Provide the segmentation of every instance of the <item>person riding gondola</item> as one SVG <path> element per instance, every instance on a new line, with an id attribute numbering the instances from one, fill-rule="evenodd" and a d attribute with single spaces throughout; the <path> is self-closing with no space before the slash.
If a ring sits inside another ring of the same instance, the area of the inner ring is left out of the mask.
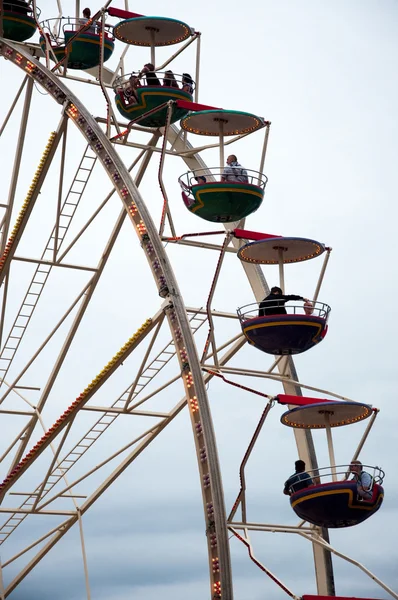
<path id="1" fill-rule="evenodd" d="M 352 478 L 357 484 L 357 492 L 359 497 L 364 500 L 370 500 L 372 496 L 373 479 L 371 475 L 365 471 L 363 469 L 362 463 L 358 460 L 353 460 L 350 465 L 350 474 L 352 474 Z"/>
<path id="2" fill-rule="evenodd" d="M 313 485 L 313 481 L 309 474 L 305 470 L 305 462 L 302 460 L 296 460 L 295 463 L 295 473 L 288 478 L 284 485 L 283 493 L 290 496 L 295 492 Z"/>
<path id="3" fill-rule="evenodd" d="M 221 181 L 228 181 L 244 183 L 248 183 L 248 179 L 247 170 L 242 167 L 239 163 L 237 159 L 236 155 L 230 155 L 227 159 L 227 167 L 225 167 L 221 177 Z"/>
<path id="4" fill-rule="evenodd" d="M 91 18 L 91 12 L 90 8 L 85 8 L 83 11 L 83 17 L 79 19 L 80 26 L 84 26 Z M 93 22 L 90 26 L 86 31 L 88 33 L 92 33 L 96 34 L 97 33 L 96 28 L 97 28 L 97 24 Z"/>
<path id="5" fill-rule="evenodd" d="M 161 86 L 161 85 L 160 81 L 156 75 L 154 65 L 151 63 L 146 63 L 138 76 L 139 78 L 143 76 L 145 77 L 147 86 L 153 87 L 154 86 Z"/>
<path id="6" fill-rule="evenodd" d="M 171 70 L 167 70 L 163 79 L 163 86 L 166 87 L 170 87 L 174 88 L 179 89 L 179 87 L 176 79 L 173 72 Z"/>
<path id="7" fill-rule="evenodd" d="M 182 76 L 182 90 L 192 95 L 193 93 L 193 80 L 191 76 L 187 73 L 183 73 Z"/>
<path id="8" fill-rule="evenodd" d="M 288 314 L 284 306 L 286 302 L 292 300 L 292 301 L 301 300 L 308 302 L 310 301 L 302 296 L 294 295 L 284 295 L 280 287 L 275 286 L 271 288 L 271 293 L 260 303 L 259 308 L 259 316 L 279 315 L 283 315 Z"/>

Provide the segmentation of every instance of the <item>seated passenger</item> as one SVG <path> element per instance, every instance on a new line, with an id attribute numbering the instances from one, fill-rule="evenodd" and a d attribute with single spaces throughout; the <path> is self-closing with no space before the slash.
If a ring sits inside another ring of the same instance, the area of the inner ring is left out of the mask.
<path id="1" fill-rule="evenodd" d="M 168 87 L 179 89 L 179 87 L 174 75 L 174 74 L 171 70 L 167 70 L 166 72 L 165 70 L 165 76 L 163 79 L 163 86 Z"/>
<path id="2" fill-rule="evenodd" d="M 199 176 L 195 177 L 195 179 L 198 184 L 202 184 L 207 182 L 207 180 L 205 176 Z"/>
<path id="3" fill-rule="evenodd" d="M 182 90 L 192 95 L 193 93 L 193 80 L 191 76 L 187 73 L 183 73 L 182 76 Z"/>
<path id="4" fill-rule="evenodd" d="M 288 478 L 284 485 L 283 493 L 290 496 L 291 495 L 299 490 L 304 489 L 314 484 L 310 476 L 305 470 L 305 462 L 302 460 L 296 460 L 295 463 L 295 473 Z"/>
<path id="5" fill-rule="evenodd" d="M 136 104 L 139 102 L 136 90 L 140 85 L 140 81 L 138 76 L 133 72 L 130 76 L 128 84 L 124 86 L 123 93 L 127 100 L 129 104 Z"/>
<path id="6" fill-rule="evenodd" d="M 227 159 L 227 167 L 225 167 L 221 177 L 221 181 L 230 181 L 248 183 L 248 178 L 247 171 L 238 163 L 236 155 L 230 155 Z"/>
<path id="7" fill-rule="evenodd" d="M 80 18 L 79 21 L 80 27 L 85 25 L 91 18 L 91 12 L 90 8 L 85 8 L 83 11 L 83 18 Z M 90 26 L 86 31 L 88 33 L 96 33 L 96 24 L 93 22 Z"/>
<path id="8" fill-rule="evenodd" d="M 129 84 L 127 84 L 122 90 L 123 97 L 126 105 L 136 104 L 138 103 L 138 99 L 134 88 Z"/>
<path id="9" fill-rule="evenodd" d="M 271 288 L 271 293 L 260 303 L 259 308 L 259 316 L 279 315 L 284 314 L 288 314 L 284 306 L 287 301 L 292 300 L 302 300 L 309 303 L 308 299 L 302 297 L 297 295 L 283 295 L 280 287 L 275 286 Z"/>
<path id="10" fill-rule="evenodd" d="M 139 74 L 138 77 L 145 76 L 147 86 L 161 86 L 161 84 L 157 76 L 156 77 L 155 69 L 154 65 L 151 63 L 147 63 L 143 68 Z"/>
<path id="11" fill-rule="evenodd" d="M 350 473 L 353 475 L 352 480 L 357 481 L 357 491 L 358 495 L 361 499 L 368 500 L 372 499 L 373 478 L 368 472 L 363 471 L 363 467 L 361 462 L 357 460 L 353 460 L 350 465 Z"/>

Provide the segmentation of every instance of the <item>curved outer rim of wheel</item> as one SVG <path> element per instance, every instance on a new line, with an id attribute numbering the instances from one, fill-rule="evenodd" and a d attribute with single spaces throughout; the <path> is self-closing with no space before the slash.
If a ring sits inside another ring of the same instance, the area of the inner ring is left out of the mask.
<path id="1" fill-rule="evenodd" d="M 122 201 L 139 238 L 159 290 L 169 303 L 165 310 L 179 359 L 192 422 L 197 452 L 205 516 L 208 520 L 208 506 L 212 507 L 214 515 L 207 529 L 207 534 L 211 589 L 212 598 L 221 598 L 225 600 L 232 600 L 233 595 L 231 566 L 222 483 L 213 425 L 206 391 L 199 360 L 183 301 L 177 282 L 153 221 L 145 204 L 127 169 L 95 120 L 76 96 L 50 71 L 24 50 L 14 45 L 7 40 L 0 38 L 0 54 L 20 68 L 47 91 L 58 103 L 63 105 L 64 112 L 76 125 L 100 160 Z M 203 463 L 199 458 L 199 449 L 204 450 L 207 459 Z M 184 375 L 187 370 L 190 374 L 190 383 Z M 217 561 L 218 569 L 212 569 L 213 561 Z M 198 409 L 194 409 L 196 401 Z"/>

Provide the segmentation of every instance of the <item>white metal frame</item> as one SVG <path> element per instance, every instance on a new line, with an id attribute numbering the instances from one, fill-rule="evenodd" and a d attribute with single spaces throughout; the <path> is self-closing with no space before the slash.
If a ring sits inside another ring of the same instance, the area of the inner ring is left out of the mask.
<path id="1" fill-rule="evenodd" d="M 51 437 L 53 457 L 41 483 L 34 492 L 17 493 L 26 497 L 22 505 L 0 508 L 0 512 L 9 514 L 18 527 L 20 517 L 36 514 L 60 515 L 68 518 L 1 564 L 1 570 L 31 549 L 46 542 L 1 594 L 7 597 L 34 567 L 75 523 L 79 524 L 87 597 L 91 597 L 83 531 L 83 515 L 92 505 L 188 403 L 194 429 L 199 423 L 204 430 L 203 440 L 197 446 L 199 472 L 209 476 L 210 485 L 202 488 L 205 511 L 210 499 L 214 507 L 214 519 L 208 529 L 208 541 L 213 533 L 217 540 L 216 552 L 209 541 L 210 582 L 212 595 L 221 587 L 221 600 L 233 600 L 233 590 L 229 554 L 228 529 L 235 535 L 241 528 L 244 532 L 244 540 L 252 557 L 253 552 L 248 532 L 254 530 L 295 533 L 309 540 L 313 544 L 318 594 L 333 595 L 333 587 L 330 554 L 334 553 L 356 563 L 332 548 L 327 540 L 327 533 L 301 524 L 296 527 L 247 523 L 244 499 L 242 503 L 242 522 L 227 520 L 224 505 L 221 478 L 211 417 L 204 385 L 217 373 L 274 379 L 281 382 L 287 394 L 300 395 L 303 388 L 324 393 L 344 401 L 349 399 L 337 394 L 299 383 L 291 357 L 277 357 L 267 371 L 261 372 L 245 369 L 228 368 L 226 364 L 246 342 L 241 333 L 216 348 L 215 318 L 236 318 L 236 316 L 211 310 L 211 301 L 225 252 L 237 252 L 242 242 L 232 237 L 227 226 L 225 242 L 223 246 L 190 240 L 166 238 L 168 242 L 220 251 L 221 256 L 206 309 L 185 308 L 177 294 L 170 291 L 178 288 L 162 244 L 163 229 L 158 233 L 137 189 L 151 157 L 156 153 L 181 158 L 191 170 L 206 167 L 198 153 L 219 145 L 222 166 L 224 147 L 245 136 L 239 136 L 226 142 L 220 128 L 220 144 L 209 144 L 194 148 L 175 126 L 167 126 L 164 132 L 170 147 L 156 148 L 161 132 L 147 131 L 152 137 L 146 146 L 127 139 L 134 132 L 146 129 L 133 126 L 125 139 L 113 142 L 143 151 L 128 170 L 120 160 L 98 124 L 104 121 L 108 138 L 120 134 L 120 126 L 111 109 L 106 119 L 98 118 L 96 123 L 84 106 L 63 84 L 61 78 L 87 81 L 65 72 L 56 77 L 40 65 L 37 70 L 55 85 L 50 95 L 63 104 L 64 114 L 77 124 L 88 143 L 87 150 L 95 145 L 88 127 L 103 147 L 96 155 L 107 171 L 104 155 L 110 156 L 121 178 L 67 249 L 60 253 L 60 219 L 62 214 L 63 176 L 66 139 L 66 117 L 62 117 L 56 141 L 62 141 L 62 157 L 57 201 L 58 205 L 51 259 L 43 256 L 37 266 L 56 267 L 81 269 L 94 272 L 91 279 L 29 362 L 9 386 L 1 398 L 2 403 L 11 392 L 17 393 L 18 382 L 28 367 L 36 358 L 75 306 L 79 305 L 78 312 L 37 406 L 17 413 L 29 418 L 1 459 L 14 449 L 13 468 L 21 460 L 37 422 L 42 422 L 41 413 L 125 219 L 128 215 L 138 235 L 142 235 L 137 220 L 141 218 L 153 249 L 152 254 L 146 239 L 141 239 L 157 284 L 165 300 L 145 334 L 153 335 L 130 387 L 110 406 L 82 406 L 80 410 L 98 412 L 102 415 L 95 426 L 77 443 L 83 447 L 86 439 L 96 433 L 95 442 L 118 416 L 150 416 L 158 420 L 154 425 L 114 452 L 105 460 L 71 483 L 66 480 L 66 473 L 76 461 L 66 457 L 58 459 L 76 414 L 70 414 L 62 434 Z M 62 261 L 115 191 L 119 194 L 124 205 L 100 262 L 96 267 L 67 264 Z M 34 78 L 35 74 L 25 78 L 5 120 L 3 130 L 25 86 L 26 94 L 10 192 L 2 227 L 2 250 L 6 244 Z M 181 378 L 185 385 L 185 395 L 171 410 L 164 412 L 136 409 Z M 147 387 L 142 377 L 154 363 L 156 376 L 175 354 L 179 358 L 180 372 L 144 397 L 135 398 Z M 73 488 L 114 459 L 125 456 L 104 482 L 87 496 L 73 493 Z M 241 263 L 257 301 L 261 301 L 269 290 L 260 268 L 254 265 Z M 310 432 L 294 431 L 299 454 L 314 470 L 318 466 Z M 204 323 L 209 323 L 212 353 L 205 353 L 199 362 L 192 336 Z M 170 327 L 173 339 L 151 363 L 149 357 L 160 329 L 167 321 Z M 200 34 L 196 33 L 184 46 L 159 68 L 163 68 L 192 42 L 197 40 L 195 101 L 198 99 L 200 60 Z M 24 58 L 18 66 L 23 68 L 32 58 L 18 45 L 3 41 L 0 53 L 7 49 L 12 53 L 7 57 L 13 62 L 17 53 Z M 106 91 L 115 75 L 103 67 L 102 60 L 99 69 L 99 82 L 109 107 L 110 101 Z M 67 494 L 73 501 L 76 509 L 69 511 L 47 508 Z M 153 252 L 162 262 L 162 278 L 167 282 L 164 291 L 153 265 Z M 328 247 L 314 295 L 317 300 L 330 254 Z M 260 162 L 260 173 L 264 167 L 270 127 L 267 122 Z M 355 454 L 357 458 L 376 416 L 375 412 Z M 49 499 L 43 499 L 62 479 L 66 485 Z M 127 355 L 127 350 L 117 361 L 109 372 L 109 377 Z M 201 471 L 200 459 L 205 449 L 207 471 Z M 128 172 L 139 163 L 138 174 L 133 181 Z M 212 569 L 212 563 L 216 558 L 220 565 L 220 575 Z M 7 296 L 8 274 L 4 271 L 5 301 Z M 33 260 L 12 254 L 10 260 Z M 360 568 L 378 582 L 377 578 L 358 563 Z M 127 348 L 131 352 L 143 341 L 140 335 L 137 346 Z M 381 584 L 395 599 L 398 595 Z M 124 72 L 123 55 L 118 68 Z M 76 114 L 84 119 L 84 125 L 78 123 Z M 100 380 L 93 387 L 94 392 L 102 385 Z M 85 500 L 79 507 L 76 501 L 79 497 Z M 281 262 L 281 283 L 283 283 L 283 266 Z M 171 215 L 169 222 L 174 237 Z M 41 189 L 36 185 L 36 197 Z M 267 570 L 255 559 L 261 568 Z M 291 597 L 298 599 L 291 591 Z"/>

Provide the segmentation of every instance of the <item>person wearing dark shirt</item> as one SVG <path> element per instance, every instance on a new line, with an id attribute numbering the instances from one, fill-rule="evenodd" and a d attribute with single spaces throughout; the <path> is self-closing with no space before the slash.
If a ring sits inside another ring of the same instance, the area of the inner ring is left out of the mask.
<path id="1" fill-rule="evenodd" d="M 163 79 L 163 86 L 168 87 L 179 89 L 179 86 L 173 72 L 171 70 L 167 70 Z"/>
<path id="2" fill-rule="evenodd" d="M 182 76 L 182 90 L 192 95 L 193 93 L 193 82 L 194 84 L 192 77 L 187 73 L 183 73 Z"/>
<path id="3" fill-rule="evenodd" d="M 308 299 L 302 297 L 297 295 L 284 295 L 279 287 L 276 286 L 271 288 L 271 293 L 260 303 L 259 308 L 259 316 L 262 316 L 288 314 L 284 306 L 287 301 L 294 300 L 299 300 L 308 301 Z"/>
<path id="4" fill-rule="evenodd" d="M 148 86 L 161 86 L 160 80 L 158 78 L 155 72 L 155 68 L 153 64 L 151 63 L 147 63 L 139 74 L 138 77 L 146 76 L 145 77 L 147 85 Z"/>
<path id="5" fill-rule="evenodd" d="M 305 470 L 305 462 L 301 460 L 297 460 L 295 463 L 295 473 L 288 478 L 284 485 L 283 493 L 290 496 L 291 495 L 299 490 L 304 489 L 314 484 L 310 476 Z"/>

